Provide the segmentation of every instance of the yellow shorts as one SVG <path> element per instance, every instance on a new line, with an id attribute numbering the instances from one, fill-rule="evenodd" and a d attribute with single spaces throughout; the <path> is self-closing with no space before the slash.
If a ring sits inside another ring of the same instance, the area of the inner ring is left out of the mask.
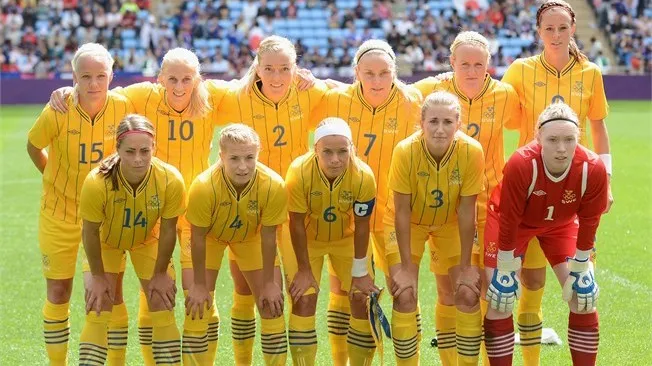
<path id="1" fill-rule="evenodd" d="M 429 227 L 418 225 L 411 225 L 411 254 L 413 263 L 419 265 L 425 249 L 425 243 L 428 242 L 430 247 L 430 271 L 439 275 L 447 275 L 450 268 L 460 264 L 460 251 L 461 251 L 458 226 L 457 222 L 453 222 L 437 227 Z M 379 265 L 388 276 L 389 272 L 389 267 L 401 263 L 398 245 L 396 239 L 396 232 L 394 227 L 386 225 L 384 231 L 384 262 Z"/>
<path id="2" fill-rule="evenodd" d="M 192 269 L 191 244 L 191 224 L 185 219 L 185 215 L 178 216 L 177 227 L 177 235 L 178 243 L 180 250 L 180 261 L 182 269 Z"/>
<path id="3" fill-rule="evenodd" d="M 45 278 L 50 279 L 64 279 L 73 278 L 75 273 L 77 256 L 82 238 L 81 223 L 74 224 L 53 218 L 52 216 L 41 212 L 39 219 L 39 231 L 38 233 L 39 245 L 42 257 L 42 268 Z"/>
<path id="4" fill-rule="evenodd" d="M 523 268 L 530 269 L 546 268 L 548 261 L 543 251 L 540 246 L 539 240 L 535 237 L 529 241 L 528 245 L 523 262 Z"/>
<path id="5" fill-rule="evenodd" d="M 262 250 L 260 236 L 250 240 L 233 243 L 229 243 L 216 240 L 211 238 L 207 238 L 206 245 L 206 269 L 211 270 L 220 270 L 225 250 L 228 248 L 228 255 L 230 260 L 234 260 L 237 264 L 241 271 L 245 271 L 262 270 L 263 266 Z"/>
<path id="6" fill-rule="evenodd" d="M 108 246 L 103 243 L 101 247 L 101 254 L 105 272 L 110 273 L 119 273 L 124 271 L 126 253 L 129 253 L 130 258 L 136 274 L 139 279 L 144 280 L 150 280 L 153 274 L 158 254 L 158 237 L 151 240 L 135 246 L 128 250 Z M 86 257 L 84 255 L 84 266 L 87 267 L 88 265 Z M 172 263 L 169 264 L 173 271 Z M 170 273 L 170 267 L 167 272 Z"/>

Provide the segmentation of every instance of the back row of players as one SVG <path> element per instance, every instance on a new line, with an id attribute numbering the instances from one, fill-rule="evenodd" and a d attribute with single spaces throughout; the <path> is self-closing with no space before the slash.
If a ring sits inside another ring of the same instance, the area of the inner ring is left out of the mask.
<path id="1" fill-rule="evenodd" d="M 275 247 L 280 249 L 291 305 L 288 338 L 294 364 L 314 365 L 316 353 L 315 311 L 324 256 L 329 256 L 330 287 L 327 319 L 333 363 L 365 366 L 374 358 L 378 335 L 367 319 L 366 297 L 377 291 L 370 268 L 372 247 L 376 264 L 383 272 L 394 300 L 391 327 L 397 364 L 418 364 L 421 328 L 417 286 L 418 269 L 427 241 L 430 247 L 430 268 L 437 280 L 436 329 L 442 364 L 477 364 L 484 332 L 486 364 L 511 364 L 514 335 L 512 307 L 519 293 L 518 322 L 525 365 L 538 365 L 542 325 L 541 305 L 546 259 L 552 265 L 570 304 L 569 341 L 574 364 L 595 364 L 598 344 L 597 292 L 589 257 L 600 216 L 612 201 L 607 180 L 612 168 L 604 119 L 608 112 L 600 70 L 580 53 L 574 42 L 575 16 L 568 3 L 555 1 L 542 4 L 537 14 L 537 28 L 545 49 L 542 54 L 512 63 L 501 83 L 486 74 L 490 56 L 487 39 L 475 32 L 461 32 L 450 47 L 452 75 L 425 79 L 409 87 L 396 78 L 395 53 L 385 41 L 371 40 L 362 44 L 354 57 L 355 82 L 349 86 L 297 76 L 296 53 L 291 42 L 275 35 L 264 40 L 246 77 L 230 83 L 201 79 L 198 58 L 186 49 L 173 49 L 164 56 L 157 84 L 141 83 L 108 91 L 113 61 L 107 51 L 97 43 L 81 46 L 72 61 L 75 88 L 57 91 L 29 133 L 28 152 L 44 178 L 39 234 L 48 296 L 43 310 L 45 343 L 51 364 L 67 364 L 69 302 L 78 246 L 83 237 L 87 319 L 80 338 L 80 364 L 125 364 L 128 320 L 121 289 L 127 251 L 142 285 L 138 323 L 141 348 L 147 364 L 214 364 L 220 319 L 213 303 L 214 289 L 224 250 L 228 248 L 234 290 L 231 314 L 232 339 L 236 364 L 251 364 L 256 329 L 254 303 L 260 312 L 263 356 L 267 364 L 286 364 L 287 347 L 281 273 Z M 182 338 L 175 326 L 173 308 L 176 290 L 170 260 L 178 236 L 181 247 L 182 283 L 187 309 Z M 503 128 L 519 129 L 521 148 L 504 164 Z M 220 132 L 220 161 L 208 165 L 214 128 L 234 122 Z M 595 154 L 577 144 L 586 143 L 586 119 L 591 123 Z M 308 150 L 308 133 L 314 128 L 315 152 Z"/>

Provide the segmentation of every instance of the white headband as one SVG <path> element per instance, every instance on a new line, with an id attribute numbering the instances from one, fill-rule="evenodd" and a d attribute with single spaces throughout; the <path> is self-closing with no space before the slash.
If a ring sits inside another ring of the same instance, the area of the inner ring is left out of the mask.
<path id="1" fill-rule="evenodd" d="M 335 135 L 343 136 L 349 139 L 349 141 L 352 141 L 352 136 L 350 128 L 344 123 L 330 123 L 317 128 L 314 134 L 314 142 L 315 144 L 322 138 L 326 136 Z"/>

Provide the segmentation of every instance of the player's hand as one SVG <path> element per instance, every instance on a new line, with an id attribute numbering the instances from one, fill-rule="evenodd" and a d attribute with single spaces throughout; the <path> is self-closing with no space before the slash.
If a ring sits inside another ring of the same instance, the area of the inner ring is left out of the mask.
<path id="1" fill-rule="evenodd" d="M 477 267 L 470 266 L 466 266 L 461 270 L 456 283 L 456 293 L 460 286 L 465 286 L 472 290 L 476 295 L 476 296 L 480 296 L 480 275 L 476 269 Z"/>
<path id="2" fill-rule="evenodd" d="M 513 258 L 513 251 L 503 251 L 499 250 L 497 266 L 494 270 L 493 275 L 486 294 L 486 298 L 491 308 L 501 312 L 506 312 L 511 313 L 516 299 L 520 297 L 521 290 L 517 273 L 520 269 L 521 265 L 521 257 Z"/>
<path id="3" fill-rule="evenodd" d="M 350 85 L 336 80 L 330 79 L 323 80 L 329 89 L 333 89 L 342 88 L 349 86 Z"/>
<path id="4" fill-rule="evenodd" d="M 113 304 L 114 298 L 114 292 L 106 276 L 102 274 L 103 275 L 93 275 L 91 279 L 90 283 L 86 292 L 86 311 L 87 315 L 91 311 L 95 311 L 98 317 L 100 315 L 103 303 Z"/>
<path id="5" fill-rule="evenodd" d="M 435 76 L 435 80 L 439 81 L 452 80 L 453 76 L 454 76 L 454 72 L 450 71 L 448 72 L 441 73 Z"/>
<path id="6" fill-rule="evenodd" d="M 358 290 L 358 291 L 366 296 L 370 296 L 373 292 L 374 293 L 378 294 L 381 290 L 375 285 L 373 280 L 369 274 L 359 277 L 352 277 L 351 289 L 349 293 L 350 298 L 353 299 L 354 290 Z"/>
<path id="7" fill-rule="evenodd" d="M 259 304 L 258 305 L 260 309 L 267 307 L 269 308 L 271 316 L 275 318 L 283 315 L 283 303 L 284 301 L 282 292 L 280 287 L 276 283 L 272 281 L 267 281 L 264 285 L 258 300 Z"/>
<path id="8" fill-rule="evenodd" d="M 314 85 L 317 80 L 316 78 L 309 69 L 298 68 L 296 73 L 297 83 L 297 89 L 300 91 L 304 91 L 310 89 Z"/>
<path id="9" fill-rule="evenodd" d="M 151 300 L 155 294 L 161 297 L 163 301 L 164 305 L 167 310 L 173 310 L 175 303 L 176 287 L 175 283 L 171 277 L 165 272 L 160 273 L 155 273 L 151 279 L 148 285 L 147 292 L 148 298 L 151 302 Z"/>
<path id="10" fill-rule="evenodd" d="M 296 303 L 299 299 L 310 287 L 314 288 L 316 293 L 319 294 L 319 285 L 315 279 L 310 269 L 306 270 L 300 270 L 296 273 L 292 282 L 289 287 L 289 292 L 292 299 L 293 303 Z"/>
<path id="11" fill-rule="evenodd" d="M 612 193 L 611 184 L 609 184 L 608 191 L 608 204 L 604 213 L 608 213 L 610 210 L 614 202 L 614 198 Z"/>
<path id="12" fill-rule="evenodd" d="M 203 319 L 204 311 L 205 307 L 207 309 L 211 308 L 213 303 L 213 299 L 205 285 L 193 284 L 190 289 L 186 298 L 185 303 L 186 311 L 186 315 L 190 315 L 193 320 L 197 317 L 195 316 L 198 315 L 199 319 Z"/>
<path id="13" fill-rule="evenodd" d="M 589 259 L 583 260 L 573 258 L 568 260 L 568 264 L 570 272 L 569 276 L 563 286 L 562 293 L 563 301 L 570 302 L 574 293 L 576 293 L 578 301 L 578 311 L 591 311 L 596 305 L 599 294 L 599 288 L 595 280 L 593 266 Z"/>
<path id="14" fill-rule="evenodd" d="M 67 97 L 69 97 L 74 91 L 74 87 L 62 87 L 53 91 L 50 98 L 49 103 L 50 105 L 56 112 L 65 113 L 69 110 L 66 102 Z"/>
<path id="15" fill-rule="evenodd" d="M 391 279 L 392 285 L 391 291 L 393 297 L 398 297 L 402 293 L 407 290 L 412 290 L 412 292 L 414 299 L 417 299 L 417 270 L 415 264 L 411 264 L 406 267 L 402 267 L 393 275 Z"/>

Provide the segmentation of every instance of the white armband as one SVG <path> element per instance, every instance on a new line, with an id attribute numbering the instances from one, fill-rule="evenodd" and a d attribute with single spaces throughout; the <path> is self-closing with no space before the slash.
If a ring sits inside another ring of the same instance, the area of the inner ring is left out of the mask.
<path id="1" fill-rule="evenodd" d="M 592 251 L 591 249 L 589 250 L 584 250 L 576 249 L 576 253 L 574 259 L 578 260 L 583 262 L 588 260 Z"/>
<path id="2" fill-rule="evenodd" d="M 601 159 L 604 164 L 606 169 L 607 174 L 610 176 L 612 175 L 612 159 L 611 154 L 599 154 L 600 161 Z"/>
<path id="3" fill-rule="evenodd" d="M 366 257 L 358 259 L 354 257 L 353 261 L 352 272 L 352 277 L 362 277 L 367 275 L 368 274 L 367 265 L 367 261 L 368 261 L 367 257 Z"/>

